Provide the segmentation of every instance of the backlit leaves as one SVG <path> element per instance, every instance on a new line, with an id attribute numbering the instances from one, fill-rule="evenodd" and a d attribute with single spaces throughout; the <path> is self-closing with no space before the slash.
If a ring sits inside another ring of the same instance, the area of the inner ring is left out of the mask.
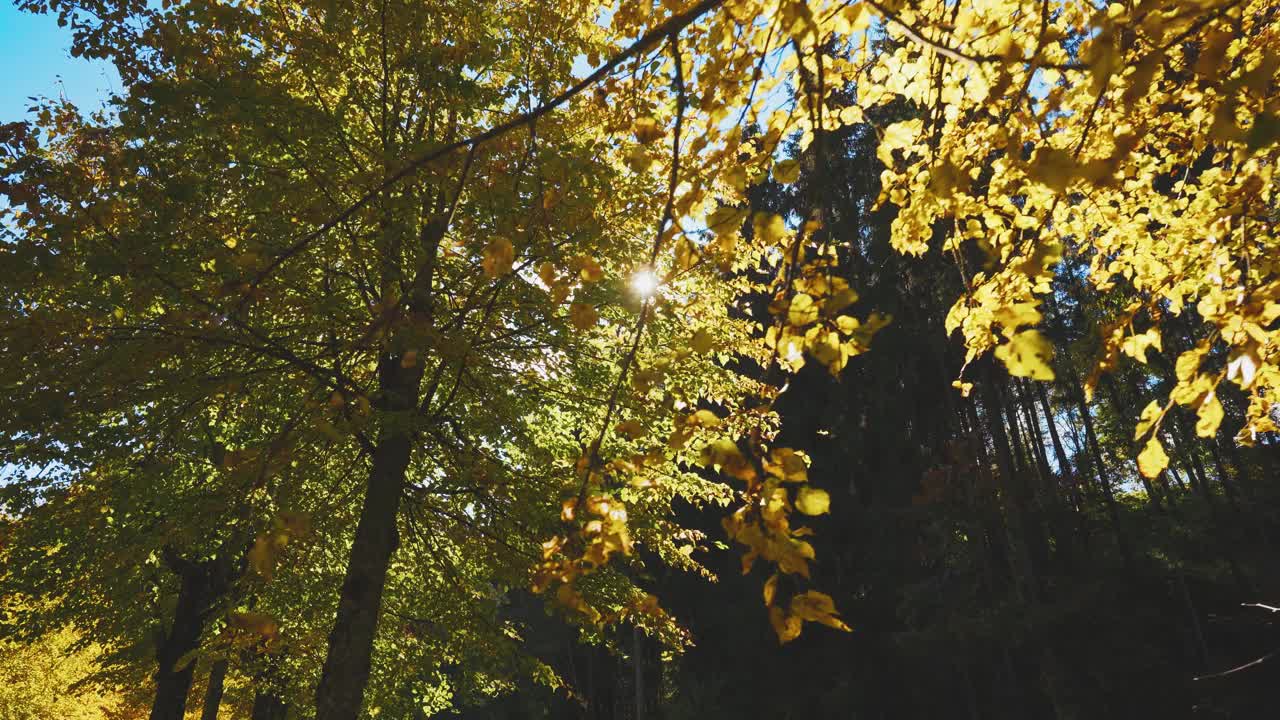
<path id="1" fill-rule="evenodd" d="M 572 303 L 569 309 L 569 316 L 571 324 L 576 328 L 580 330 L 587 330 L 595 326 L 599 319 L 599 312 L 592 306 L 585 303 Z"/>
<path id="2" fill-rule="evenodd" d="M 801 512 L 807 515 L 821 515 L 829 512 L 830 500 L 828 493 L 824 490 L 805 485 L 798 489 L 796 500 L 796 508 Z"/>
<path id="3" fill-rule="evenodd" d="M 1148 478 L 1155 478 L 1168 467 L 1169 459 L 1159 439 L 1153 436 L 1147 442 L 1138 457 L 1138 466 L 1141 473 Z"/>
<path id="4" fill-rule="evenodd" d="M 498 237 L 493 239 L 489 244 L 485 246 L 482 266 L 485 274 L 490 277 L 497 277 L 511 272 L 514 260 L 514 249 L 512 243 L 505 238 Z"/>
<path id="5" fill-rule="evenodd" d="M 1036 330 L 1026 330 L 1017 333 L 1006 343 L 997 346 L 995 356 L 1003 362 L 1011 375 L 1047 381 L 1055 379 L 1050 363 L 1052 356 L 1052 347 L 1044 337 Z"/>

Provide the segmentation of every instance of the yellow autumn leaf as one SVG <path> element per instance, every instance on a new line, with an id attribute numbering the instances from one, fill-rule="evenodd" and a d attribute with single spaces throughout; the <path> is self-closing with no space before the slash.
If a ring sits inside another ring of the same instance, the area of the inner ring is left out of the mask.
<path id="1" fill-rule="evenodd" d="M 604 274 L 603 270 L 597 261 L 592 257 L 585 255 L 580 255 L 573 258 L 571 262 L 572 267 L 578 269 L 580 278 L 585 282 L 598 282 L 603 278 Z"/>
<path id="2" fill-rule="evenodd" d="M 793 597 L 791 601 L 791 613 L 804 621 L 819 622 L 833 628 L 847 631 L 851 629 L 838 618 L 834 602 L 830 596 L 824 593 L 811 590 Z"/>
<path id="3" fill-rule="evenodd" d="M 489 277 L 497 277 L 511 272 L 514 260 L 514 249 L 510 241 L 504 238 L 495 238 L 485 247 L 482 265 L 485 274 Z"/>
<path id="4" fill-rule="evenodd" d="M 1053 380 L 1055 376 L 1049 362 L 1052 357 L 1052 345 L 1036 330 L 1026 330 L 1015 334 L 1009 342 L 999 345 L 995 351 L 995 356 L 1002 361 L 1011 375 L 1046 381 Z"/>
<path id="5" fill-rule="evenodd" d="M 229 624 L 233 629 L 250 634 L 257 635 L 268 641 L 273 640 L 278 636 L 279 624 L 275 619 L 268 615 L 261 613 L 249 611 L 239 611 L 230 613 Z"/>
<path id="6" fill-rule="evenodd" d="M 738 232 L 749 214 L 748 210 L 725 206 L 721 206 L 707 215 L 706 222 L 707 228 L 715 234 L 732 234 Z"/>
<path id="7" fill-rule="evenodd" d="M 913 144 L 923 125 L 922 119 L 914 119 L 891 124 L 884 129 L 882 138 L 877 150 L 877 156 L 887 167 L 893 167 L 892 151 L 909 147 Z"/>
<path id="8" fill-rule="evenodd" d="M 1199 437 L 1207 438 L 1214 437 L 1224 417 L 1224 408 L 1215 393 L 1211 391 L 1206 396 L 1197 411 L 1196 433 Z"/>
<path id="9" fill-rule="evenodd" d="M 776 181 L 782 184 L 790 184 L 794 183 L 799 179 L 800 171 L 799 161 L 793 159 L 789 159 L 778 162 L 774 167 L 774 177 Z"/>
<path id="10" fill-rule="evenodd" d="M 633 420 L 629 420 L 618 423 L 614 428 L 617 433 L 624 435 L 632 439 L 636 439 L 640 437 L 644 434 L 644 429 L 639 422 Z"/>
<path id="11" fill-rule="evenodd" d="M 549 209 L 553 208 L 559 203 L 561 196 L 560 192 L 556 187 L 546 188 L 543 194 L 542 203 L 543 209 Z"/>
<path id="12" fill-rule="evenodd" d="M 1150 478 L 1155 478 L 1168 467 L 1169 458 L 1157 437 L 1151 437 L 1138 457 L 1138 467 L 1143 476 Z"/>
<path id="13" fill-rule="evenodd" d="M 705 466 L 717 467 L 723 472 L 733 477 L 746 481 L 753 479 L 756 474 L 752 463 L 745 458 L 735 442 L 727 438 L 720 438 L 710 443 L 703 448 L 701 454 L 701 464 Z"/>
<path id="14" fill-rule="evenodd" d="M 265 580 L 270 581 L 273 575 L 275 565 L 276 547 L 271 538 L 270 533 L 263 532 L 258 534 L 252 547 L 248 553 L 248 562 L 250 567 Z"/>
<path id="15" fill-rule="evenodd" d="M 764 464 L 765 470 L 770 474 L 780 478 L 785 482 L 807 482 L 808 477 L 807 472 L 808 466 L 806 456 L 802 453 L 789 448 L 775 448 L 770 453 Z"/>
<path id="16" fill-rule="evenodd" d="M 661 138 L 666 133 L 655 118 L 646 116 L 638 118 L 635 122 L 633 128 L 634 135 L 641 144 L 649 144 Z"/>
<path id="17" fill-rule="evenodd" d="M 697 263 L 700 256 L 698 250 L 688 238 L 682 237 L 675 242 L 673 251 L 675 256 L 675 263 L 677 268 L 682 271 L 686 271 L 694 267 Z"/>
<path id="18" fill-rule="evenodd" d="M 824 490 L 806 485 L 801 487 L 798 491 L 795 503 L 797 509 L 804 514 L 814 516 L 828 513 L 830 502 L 829 494 Z"/>
<path id="19" fill-rule="evenodd" d="M 797 293 L 791 300 L 788 310 L 788 321 L 792 326 L 802 327 L 810 324 L 817 320 L 819 310 L 812 297 L 805 293 Z"/>
<path id="20" fill-rule="evenodd" d="M 1181 354 L 1177 359 L 1175 368 L 1177 380 L 1184 382 L 1188 380 L 1197 372 L 1204 354 L 1202 350 L 1191 350 Z"/>
<path id="21" fill-rule="evenodd" d="M 763 598 L 766 606 L 772 606 L 776 591 L 779 578 L 779 573 L 774 573 L 765 583 L 763 587 Z"/>
<path id="22" fill-rule="evenodd" d="M 693 351 L 702 354 L 709 352 L 714 348 L 714 341 L 710 333 L 705 329 L 699 329 L 694 334 L 690 340 L 690 346 Z"/>
<path id="23" fill-rule="evenodd" d="M 789 613 L 779 606 L 771 606 L 769 610 L 770 622 L 781 643 L 787 643 L 799 636 L 801 631 L 803 620 Z"/>
<path id="24" fill-rule="evenodd" d="M 1135 428 L 1134 441 L 1138 440 L 1148 433 L 1162 415 L 1162 406 L 1158 400 L 1153 400 L 1143 409 L 1138 423 Z"/>
<path id="25" fill-rule="evenodd" d="M 865 118 L 864 114 L 861 108 L 855 105 L 850 105 L 840 109 L 839 120 L 842 125 L 852 125 L 864 122 Z"/>
<path id="26" fill-rule="evenodd" d="M 635 146 L 625 157 L 625 162 L 632 171 L 638 173 L 644 173 L 654 164 L 655 158 L 649 154 L 643 146 Z"/>
<path id="27" fill-rule="evenodd" d="M 713 429 L 719 427 L 722 423 L 721 419 L 712 412 L 705 409 L 700 409 L 690 415 L 686 422 L 690 426 Z"/>
<path id="28" fill-rule="evenodd" d="M 550 261 L 545 261 L 539 265 L 538 273 L 539 277 L 547 287 L 551 287 L 556 283 L 557 273 L 555 266 Z"/>
<path id="29" fill-rule="evenodd" d="M 1130 336 L 1124 339 L 1121 348 L 1124 353 L 1144 364 L 1147 363 L 1146 353 L 1150 346 L 1162 351 L 1161 338 L 1159 330 L 1153 327 L 1143 333 Z"/>
<path id="30" fill-rule="evenodd" d="M 753 231 L 757 241 L 766 244 L 773 244 L 777 243 L 786 236 L 786 226 L 781 216 L 772 213 L 758 212 L 753 215 Z"/>
<path id="31" fill-rule="evenodd" d="M 582 303 L 572 303 L 569 310 L 570 323 L 576 328 L 580 330 L 587 330 L 595 326 L 598 323 L 599 315 L 595 308 L 588 304 Z"/>

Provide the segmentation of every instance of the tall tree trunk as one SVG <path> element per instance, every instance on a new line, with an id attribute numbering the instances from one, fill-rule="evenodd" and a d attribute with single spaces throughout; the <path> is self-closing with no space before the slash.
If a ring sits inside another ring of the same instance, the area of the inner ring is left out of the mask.
<path id="1" fill-rule="evenodd" d="M 1030 390 L 1026 387 L 1032 381 L 1023 381 L 1015 383 L 1015 389 L 1019 404 L 1022 408 L 1028 435 L 1028 443 L 1032 449 L 1037 462 L 1044 488 L 1051 495 L 1047 499 L 1056 503 L 1061 490 L 1053 480 L 1053 475 L 1049 467 L 1042 430 L 1035 407 L 1031 400 Z"/>
<path id="2" fill-rule="evenodd" d="M 994 502 L 988 500 L 996 485 L 991 475 L 991 464 L 987 451 L 984 437 L 974 401 L 970 398 L 964 405 L 970 429 L 969 441 L 979 465 L 977 483 L 981 486 L 974 488 L 973 497 L 969 500 L 983 522 L 987 562 L 982 563 L 988 590 L 994 594 L 997 582 L 994 573 L 998 570 L 1001 578 L 1007 578 L 1012 571 L 1008 542 L 1009 535 L 1005 523 Z"/>
<path id="3" fill-rule="evenodd" d="M 330 634 L 327 654 L 316 695 L 316 720 L 357 720 L 370 671 L 373 646 L 390 561 L 399 543 L 397 516 L 411 454 L 412 437 L 409 419 L 416 409 L 423 364 L 420 360 L 405 368 L 399 355 L 387 354 L 379 362 L 382 425 L 372 459 L 363 506 L 353 541 L 334 626 Z"/>
<path id="4" fill-rule="evenodd" d="M 1007 440 L 1011 448 L 1011 456 L 1014 461 L 1014 469 L 1020 471 L 1032 471 L 1031 465 L 1022 438 L 1018 416 L 1016 398 L 1013 394 L 1011 389 L 1007 387 L 1000 388 L 998 393 L 999 401 L 1003 406 L 1003 411 L 1007 425 Z"/>
<path id="5" fill-rule="evenodd" d="M 163 554 L 167 565 L 180 576 L 181 582 L 172 625 L 157 649 L 156 693 L 149 720 L 182 720 L 194 674 L 195 664 L 192 658 L 183 658 L 198 649 L 200 637 L 209 611 L 215 602 L 228 591 L 230 579 L 226 561 L 221 559 L 196 563 L 179 557 L 173 549 L 166 547 Z"/>
<path id="6" fill-rule="evenodd" d="M 643 638 L 639 626 L 633 626 L 633 656 L 632 656 L 634 675 L 635 707 L 635 720 L 644 720 L 646 716 L 646 698 L 644 678 L 644 667 L 645 659 Z"/>
<path id="7" fill-rule="evenodd" d="M 204 591 L 204 584 L 195 571 L 184 573 L 172 625 L 157 653 L 158 667 L 155 674 L 156 694 L 149 720 L 182 720 L 194 672 L 194 662 L 188 662 L 181 668 L 177 667 L 178 662 L 184 655 L 197 649 L 203 626 L 202 614 L 207 601 Z"/>
<path id="8" fill-rule="evenodd" d="M 1083 392 L 1077 387 L 1077 395 L 1078 409 L 1081 415 L 1087 442 L 1109 517 L 1113 526 L 1122 560 L 1127 571 L 1134 572 L 1134 562 L 1130 543 L 1122 524 L 1116 499 L 1108 477 L 1101 450 L 1096 434 L 1090 409 L 1084 399 Z"/>
<path id="9" fill-rule="evenodd" d="M 1070 515 L 1063 489 L 1064 482 L 1059 480 L 1049 465 L 1044 434 L 1030 385 L 1040 383 L 1024 379 L 1016 385 L 1018 402 L 1023 411 L 1024 420 L 1027 426 L 1028 442 L 1032 446 L 1040 477 L 1043 496 L 1040 506 L 1046 514 L 1048 524 L 1055 540 L 1055 555 L 1061 557 L 1062 564 L 1069 568 L 1075 565 L 1081 537 L 1077 520 Z M 1064 473 L 1064 480 L 1070 473 Z"/>
<path id="10" fill-rule="evenodd" d="M 1087 549 L 1089 542 L 1089 530 L 1081 488 L 1079 475 L 1073 471 L 1058 430 L 1051 405 L 1048 400 L 1044 383 L 1031 383 L 1035 387 L 1037 398 L 1042 408 L 1055 457 L 1063 482 L 1068 489 L 1072 505 L 1075 513 L 1073 522 L 1078 533 L 1081 547 Z"/>
<path id="11" fill-rule="evenodd" d="M 225 677 L 228 667 L 228 660 L 220 659 L 212 665 L 210 672 L 201 716 L 201 720 L 216 720 L 224 690 Z"/>
<path id="12" fill-rule="evenodd" d="M 992 380 L 993 372 L 987 368 L 983 384 L 983 400 L 987 414 L 988 426 L 991 431 L 999 477 L 998 481 L 1003 501 L 1006 505 L 1011 522 L 1009 526 L 1014 539 L 1012 543 L 1015 573 L 1026 596 L 1033 598 L 1038 597 L 1039 589 L 1036 561 L 1041 555 L 1035 547 L 1039 544 L 1033 540 L 1039 529 L 1033 527 L 1025 485 L 1016 465 L 1004 422 L 1004 411 L 998 387 Z"/>

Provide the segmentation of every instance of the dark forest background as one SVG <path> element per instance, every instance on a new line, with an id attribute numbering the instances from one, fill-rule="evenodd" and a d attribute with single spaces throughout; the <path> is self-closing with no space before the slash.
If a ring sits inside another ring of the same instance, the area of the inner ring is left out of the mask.
<path id="1" fill-rule="evenodd" d="M 693 632 L 696 645 L 678 656 L 665 653 L 643 634 L 620 627 L 611 638 L 613 651 L 581 644 L 532 600 L 511 607 L 537 628 L 529 649 L 557 668 L 574 687 L 571 697 L 534 687 L 458 714 L 460 718 L 723 719 L 734 718 L 1274 718 L 1280 697 L 1280 636 L 1271 605 L 1280 605 L 1275 547 L 1280 441 L 1267 437 L 1246 448 L 1233 438 L 1243 423 L 1243 398 L 1223 385 L 1224 421 L 1214 438 L 1196 437 L 1194 414 L 1176 406 L 1162 439 L 1171 452 L 1170 468 L 1152 482 L 1138 474 L 1131 432 L 1142 408 L 1174 384 L 1173 358 L 1200 341 L 1193 309 L 1166 332 L 1164 352 L 1151 351 L 1149 366 L 1130 361 L 1101 379 L 1091 403 L 1082 390 L 1099 352 L 1095 332 L 1130 302 L 1120 290 L 1100 297 L 1082 280 L 1090 258 L 1066 254 L 1045 307 L 1044 330 L 1058 350 L 1050 384 L 1013 377 L 985 358 L 964 370 L 973 387 L 968 398 L 951 386 L 963 363 L 963 348 L 943 330 L 950 300 L 964 292 L 955 264 L 934 242 L 925 258 L 904 257 L 889 246 L 892 206 L 874 209 L 880 185 L 875 132 L 866 124 L 825 136 L 803 157 L 800 183 L 759 185 L 751 196 L 754 207 L 799 219 L 817 210 L 840 249 L 841 270 L 867 306 L 894 316 L 868 353 L 853 359 L 838 378 L 811 362 L 790 383 L 779 404 L 783 443 L 812 456 L 811 480 L 832 494 L 831 514 L 817 519 L 815 585 L 832 595 L 853 633 L 818 629 L 779 646 L 759 597 L 765 570 L 742 576 L 738 550 L 727 546 L 700 557 L 720 578 L 711 586 L 695 577 L 667 574 L 643 579 Z M 684 521 L 722 538 L 717 513 L 687 509 Z M 968 265 L 982 267 L 981 248 L 966 247 Z M 768 318 L 763 296 L 751 311 Z"/>

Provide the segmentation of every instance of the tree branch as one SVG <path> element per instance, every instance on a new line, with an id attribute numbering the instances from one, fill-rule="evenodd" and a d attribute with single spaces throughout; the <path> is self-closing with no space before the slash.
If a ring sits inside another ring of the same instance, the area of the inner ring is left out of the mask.
<path id="1" fill-rule="evenodd" d="M 724 0 L 703 0 L 687 11 L 672 17 L 643 36 L 625 50 L 612 58 L 582 80 L 555 97 L 530 111 L 512 118 L 481 133 L 465 139 L 455 141 L 416 157 L 313 231 L 304 236 L 276 257 L 253 278 L 245 295 L 246 300 L 258 286 L 287 261 L 305 250 L 309 244 L 337 225 L 349 218 L 386 190 L 435 161 L 465 147 L 474 147 L 514 129 L 531 123 L 566 103 L 575 96 L 602 79 L 623 63 L 649 49 L 664 38 L 673 37 L 703 15 L 719 7 Z"/>

